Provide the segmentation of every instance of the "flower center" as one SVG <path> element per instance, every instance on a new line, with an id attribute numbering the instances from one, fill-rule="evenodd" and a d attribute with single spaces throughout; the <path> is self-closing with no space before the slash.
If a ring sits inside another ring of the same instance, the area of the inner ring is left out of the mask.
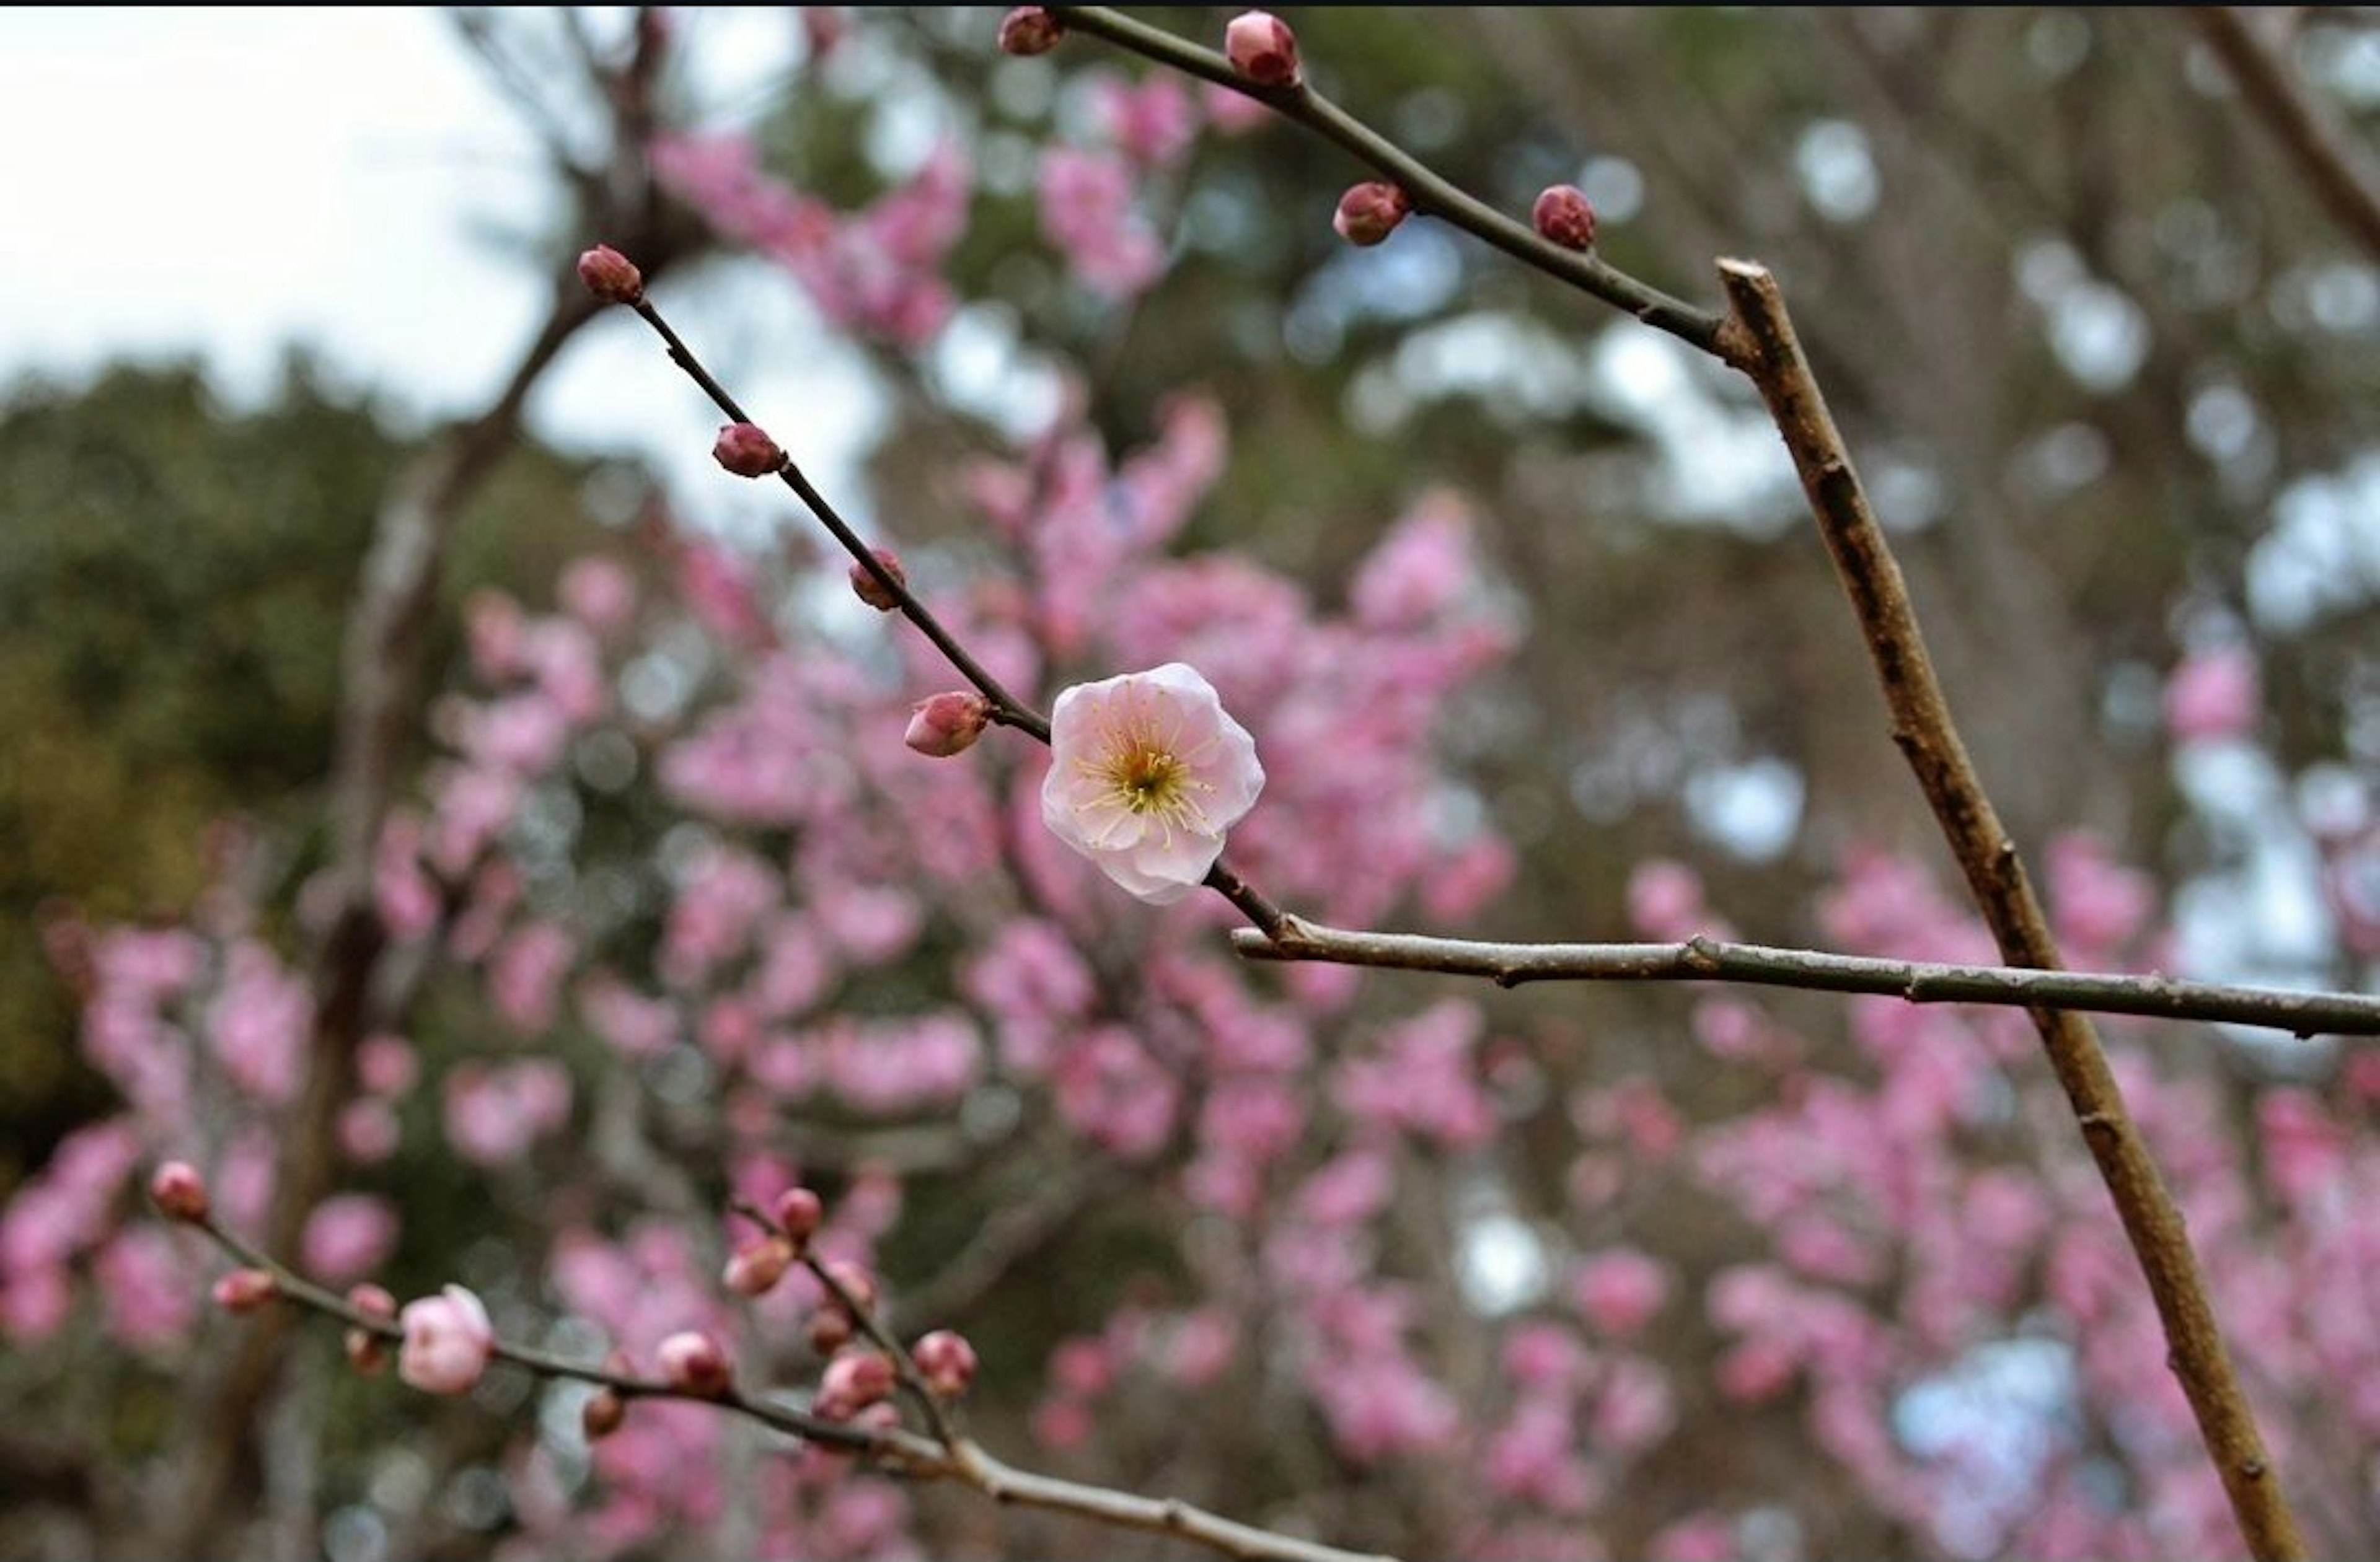
<path id="1" fill-rule="evenodd" d="M 1126 808 L 1136 814 L 1172 815 L 1181 809 L 1189 778 L 1188 766 L 1169 750 L 1136 743 L 1127 745 L 1111 758 L 1109 775 Z"/>

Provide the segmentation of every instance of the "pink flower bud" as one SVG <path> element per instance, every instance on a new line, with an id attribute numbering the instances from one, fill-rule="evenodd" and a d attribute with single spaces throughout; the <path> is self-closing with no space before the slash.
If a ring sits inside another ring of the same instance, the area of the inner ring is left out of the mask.
<path id="1" fill-rule="evenodd" d="M 808 1328 L 808 1340 L 813 1350 L 820 1356 L 829 1356 L 850 1341 L 856 1329 L 850 1314 L 839 1303 L 829 1303 L 813 1315 Z"/>
<path id="2" fill-rule="evenodd" d="M 707 1334 L 699 1331 L 685 1331 L 666 1337 L 657 1349 L 657 1358 L 663 1380 L 685 1393 L 717 1399 L 729 1389 L 732 1371 L 721 1346 Z"/>
<path id="3" fill-rule="evenodd" d="M 954 756 L 972 746 L 989 724 L 991 708 L 988 699 L 971 691 L 953 691 L 936 695 L 917 704 L 905 735 L 905 743 L 914 750 L 929 757 L 943 757 Z"/>
<path id="4" fill-rule="evenodd" d="M 1544 190 L 1534 204 L 1533 220 L 1536 232 L 1550 242 L 1573 250 L 1585 250 L 1593 246 L 1596 229 L 1596 213 L 1584 193 L 1572 185 L 1556 185 Z"/>
<path id="5" fill-rule="evenodd" d="M 405 1332 L 399 1358 L 399 1376 L 409 1385 L 429 1393 L 450 1395 L 465 1393 L 480 1381 L 493 1352 L 493 1330 L 485 1308 L 474 1293 L 459 1286 L 447 1285 L 440 1296 L 416 1300 L 406 1306 L 399 1316 Z"/>
<path id="6" fill-rule="evenodd" d="M 582 1431 L 589 1442 L 598 1441 L 617 1430 L 625 1421 L 627 1402 L 616 1390 L 608 1386 L 601 1386 L 583 1403 L 581 1416 Z"/>
<path id="7" fill-rule="evenodd" d="M 1402 188 L 1387 182 L 1374 181 L 1352 186 L 1340 199 L 1333 219 L 1333 226 L 1345 241 L 1363 248 L 1378 244 L 1400 225 L 1411 210 L 1411 200 Z"/>
<path id="8" fill-rule="evenodd" d="M 1285 87 L 1296 84 L 1300 78 L 1300 64 L 1295 36 L 1287 24 L 1267 11 L 1250 10 L 1234 18 L 1226 29 L 1225 54 L 1235 71 L 1262 86 Z"/>
<path id="9" fill-rule="evenodd" d="M 865 566 L 856 563 L 851 566 L 848 578 L 855 593 L 862 601 L 880 611 L 896 611 L 900 602 Z M 871 550 L 873 555 L 893 580 L 906 587 L 905 571 L 893 551 L 880 548 Z"/>
<path id="10" fill-rule="evenodd" d="M 745 1297 L 757 1297 L 767 1293 L 780 1281 L 796 1256 L 793 1243 L 784 1238 L 773 1235 L 750 1241 L 739 1246 L 725 1266 L 722 1279 L 726 1289 Z"/>
<path id="11" fill-rule="evenodd" d="M 897 1404 L 888 1399 L 866 1407 L 850 1415 L 827 1418 L 842 1421 L 853 1430 L 881 1435 L 896 1432 L 901 1429 L 901 1417 Z M 813 1446 L 818 1454 L 838 1459 L 852 1458 L 858 1450 L 835 1445 L 820 1443 Z M 812 1410 L 824 1417 L 814 1399 Z"/>
<path id="12" fill-rule="evenodd" d="M 797 1186 L 787 1190 L 779 1195 L 773 1211 L 776 1221 L 798 1250 L 820 1227 L 824 1213 L 823 1201 L 809 1188 Z"/>
<path id="13" fill-rule="evenodd" d="M 978 1353 L 964 1337 L 951 1330 L 935 1330 L 917 1341 L 911 1351 L 918 1371 L 935 1395 L 947 1400 L 962 1396 L 971 1384 L 978 1366 Z"/>
<path id="14" fill-rule="evenodd" d="M 877 1283 L 865 1268 L 849 1261 L 834 1260 L 825 1265 L 826 1273 L 850 1298 L 853 1305 L 864 1312 L 872 1311 L 878 1300 Z"/>
<path id="15" fill-rule="evenodd" d="M 373 1376 L 384 1370 L 387 1363 L 386 1340 L 375 1331 L 352 1326 L 345 1332 L 344 1348 L 350 1363 L 361 1374 Z M 346 1297 L 350 1306 L 370 1318 L 394 1321 L 398 1313 L 393 1295 L 378 1285 L 364 1283 L 352 1287 Z"/>
<path id="16" fill-rule="evenodd" d="M 880 1353 L 868 1350 L 841 1354 L 829 1363 L 811 1408 L 815 1413 L 829 1420 L 847 1421 L 865 1408 L 889 1398 L 895 1383 L 895 1372 L 892 1362 Z"/>
<path id="17" fill-rule="evenodd" d="M 258 1268 L 241 1268 L 228 1273 L 217 1280 L 211 1290 L 214 1303 L 232 1314 L 247 1314 L 258 1310 L 278 1294 L 277 1282 L 270 1273 Z"/>
<path id="18" fill-rule="evenodd" d="M 757 425 L 738 422 L 722 428 L 713 448 L 714 458 L 722 468 L 737 476 L 758 478 L 771 475 L 785 465 L 783 451 Z"/>
<path id="19" fill-rule="evenodd" d="M 1005 54 L 1021 57 L 1038 55 L 1054 48 L 1065 33 L 1062 24 L 1043 6 L 1017 6 L 1003 18 L 998 32 L 998 47 Z"/>
<path id="20" fill-rule="evenodd" d="M 210 1212 L 210 1199 L 204 1181 L 194 1168 L 182 1161 L 171 1161 L 161 1164 L 154 1171 L 150 1186 L 150 1196 L 163 1214 L 173 1219 L 190 1222 L 204 1220 Z"/>
<path id="21" fill-rule="evenodd" d="M 639 269 L 623 255 L 608 246 L 600 245 L 581 254 L 577 262 L 577 274 L 592 295 L 602 302 L 633 305 L 643 300 L 643 284 Z"/>

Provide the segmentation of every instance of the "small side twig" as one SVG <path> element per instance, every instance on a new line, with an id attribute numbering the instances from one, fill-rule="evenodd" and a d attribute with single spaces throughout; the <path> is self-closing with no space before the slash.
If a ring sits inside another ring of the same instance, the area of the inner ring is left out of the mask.
<path id="1" fill-rule="evenodd" d="M 2380 997 L 2224 986 L 2166 977 L 1890 960 L 1728 941 L 1700 936 L 1676 943 L 1509 943 L 1343 929 L 1292 918 L 1271 938 L 1243 929 L 1232 935 L 1236 952 L 1254 960 L 1325 963 L 1479 976 L 1508 987 L 1543 981 L 1718 982 L 1889 996 L 1913 1003 L 1963 1003 L 2077 1011 L 2265 1026 L 2305 1038 L 2320 1035 L 2380 1035 Z"/>
<path id="2" fill-rule="evenodd" d="M 1261 85 L 1238 73 L 1224 56 L 1110 7 L 1055 6 L 1045 7 L 1069 29 L 1097 37 L 1150 60 L 1256 99 L 1333 142 L 1406 192 L 1415 211 L 1440 218 L 1546 274 L 1566 283 L 1707 353 L 1718 353 L 1723 317 L 1673 297 L 1612 265 L 1595 253 L 1566 248 L 1466 192 L 1393 141 L 1304 82 L 1281 88 Z"/>
<path id="3" fill-rule="evenodd" d="M 1001 1504 L 1038 1508 L 1117 1527 L 1175 1537 L 1246 1562 L 1395 1562 L 1388 1556 L 1353 1552 L 1244 1524 L 1178 1499 L 1149 1497 L 1015 1469 L 953 1429 L 929 1437 L 898 1428 L 873 1428 L 838 1422 L 731 1386 L 716 1393 L 702 1393 L 498 1339 L 490 1355 L 543 1377 L 578 1381 L 611 1389 L 624 1399 L 679 1399 L 741 1415 L 788 1435 L 858 1456 L 890 1475 L 918 1481 L 946 1481 L 968 1487 Z M 405 1334 L 398 1321 L 364 1311 L 259 1250 L 207 1216 L 185 1218 L 241 1265 L 273 1276 L 275 1298 L 395 1345 Z M 915 1363 L 874 1325 L 868 1310 L 820 1265 L 812 1269 L 881 1348 L 889 1348 L 907 1374 L 916 1374 Z"/>
<path id="4" fill-rule="evenodd" d="M 910 623 L 992 707 L 991 720 L 1049 745 L 1051 730 L 1048 717 L 1007 690 L 883 562 L 808 478 L 789 455 L 776 469 L 779 477 Z M 639 297 L 631 307 L 662 339 L 671 358 L 732 421 L 747 425 L 755 422 L 667 321 L 649 297 Z M 1280 929 L 1285 917 L 1281 908 L 1220 859 L 1203 880 L 1268 934 Z"/>

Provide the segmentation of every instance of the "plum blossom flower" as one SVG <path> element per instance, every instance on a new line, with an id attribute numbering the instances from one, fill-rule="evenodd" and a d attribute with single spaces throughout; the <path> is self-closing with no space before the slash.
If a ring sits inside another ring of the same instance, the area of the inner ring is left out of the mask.
<path id="1" fill-rule="evenodd" d="M 478 1383 L 492 1357 L 493 1339 L 492 1322 L 483 1305 L 473 1292 L 450 1283 L 440 1296 L 420 1299 L 407 1304 L 399 1317 L 404 1332 L 398 1374 L 408 1385 L 431 1393 L 451 1395 L 465 1393 Z"/>
<path id="2" fill-rule="evenodd" d="M 1194 669 L 1177 662 L 1067 689 L 1055 703 L 1051 736 L 1053 760 L 1042 791 L 1043 819 L 1059 838 L 1094 862 L 1113 881 L 1146 902 L 1163 904 L 1184 898 L 1202 881 L 1220 854 L 1226 831 L 1250 810 L 1266 780 L 1250 734 L 1223 709 L 1215 689 Z"/>

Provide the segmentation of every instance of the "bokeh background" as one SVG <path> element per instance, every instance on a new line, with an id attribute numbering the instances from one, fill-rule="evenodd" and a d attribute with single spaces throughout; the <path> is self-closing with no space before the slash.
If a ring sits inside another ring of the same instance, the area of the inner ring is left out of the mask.
<path id="1" fill-rule="evenodd" d="M 629 12 L 6 13 L 0 82 L 14 221 L 0 225 L 0 1556 L 1170 1555 L 1160 1544 L 811 1469 L 742 1434 L 693 1433 L 684 1503 L 589 1457 L 569 1401 L 527 1384 L 454 1407 L 346 1375 L 321 1326 L 227 1367 L 254 1326 L 195 1310 L 216 1262 L 196 1245 L 155 1246 L 136 1195 L 143 1156 L 236 1150 L 318 1109 L 297 1084 L 243 1072 L 234 1020 L 298 1051 L 325 993 L 342 659 L 374 527 L 496 394 L 625 183 L 667 264 L 655 287 L 712 368 L 854 515 L 1046 695 L 1198 644 L 1304 751 L 1248 851 L 1316 909 L 1493 937 L 1749 938 L 1931 958 L 1983 958 L 1772 429 L 1748 387 L 1425 218 L 1353 249 L 1328 218 L 1363 174 L 1313 138 L 1242 121 L 1089 39 L 1029 61 L 980 7 L 671 12 L 647 30 L 657 140 L 622 159 L 617 88 L 635 75 Z M 989 1362 L 976 1424 L 996 1447 L 1087 1477 L 1419 1556 L 2217 1555 L 2237 1551 L 2103 1197 L 2009 1017 L 1604 987 L 1473 992 L 1451 981 L 1367 976 L 1359 988 L 1245 972 L 1217 953 L 1216 919 L 1115 921 L 1002 824 L 1036 772 L 989 757 L 975 781 L 905 780 L 905 702 L 946 684 L 850 599 L 788 500 L 734 483 L 707 458 L 716 419 L 632 319 L 587 323 L 456 502 L 395 735 L 391 816 L 427 841 L 421 920 L 365 974 L 384 1074 L 350 1047 L 335 1092 L 388 1118 L 377 1156 L 346 1143 L 309 1207 L 349 1196 L 376 1211 L 349 1234 L 401 1295 L 461 1276 L 500 1318 L 597 1350 L 645 1322 L 606 1314 L 637 1284 L 690 1299 L 716 1273 L 729 1191 L 799 1175 L 856 1210 L 844 1236 L 911 1291 L 953 1307 Z M 2059 9 L 1288 12 L 1316 82 L 1460 183 L 1520 213 L 1549 183 L 1585 189 L 1604 255 L 1690 300 L 1720 254 L 1767 261 L 1909 573 L 1976 762 L 2046 883 L 2076 963 L 2350 990 L 2380 954 L 2380 261 L 2327 213 L 2180 12 Z M 2380 1176 L 2364 1044 L 2111 1026 L 2317 1549 L 2347 1555 L 2380 1538 L 2380 1359 L 2357 1192 Z M 2355 10 L 2274 12 L 2272 42 L 2354 154 L 2380 107 L 2380 30 Z M 807 1061 L 768 1070 L 719 1001 L 767 987 L 767 938 L 736 922 L 803 917 L 838 952 L 764 1019 Z M 148 1004 L 140 1047 L 186 1052 L 170 1089 L 129 1063 L 94 1012 Z M 797 1389 L 807 1364 L 785 1317 L 720 1321 Z M 812 201 L 886 252 L 827 263 L 785 213 Z M 1080 980 L 1093 992 L 1029 1045 L 1015 988 Z M 548 737 L 504 736 L 522 691 L 587 697 Z M 296 1231 L 296 1168 L 259 1169 L 254 1208 Z M 948 290 L 902 319 L 867 296 L 913 270 Z M 1275 1063 L 1216 1060 L 1230 1037 L 1280 1031 Z M 987 856 L 953 866 L 919 837 L 981 829 Z M 1212 43 L 1228 12 L 1137 14 Z M 1051 148 L 1106 161 L 1053 198 Z M 717 755 L 723 730 L 773 763 L 761 782 Z M 479 832 L 441 859 L 437 832 L 476 806 Z M 1347 1271 L 1301 1271 L 1280 1253 L 1306 1242 Z"/>

